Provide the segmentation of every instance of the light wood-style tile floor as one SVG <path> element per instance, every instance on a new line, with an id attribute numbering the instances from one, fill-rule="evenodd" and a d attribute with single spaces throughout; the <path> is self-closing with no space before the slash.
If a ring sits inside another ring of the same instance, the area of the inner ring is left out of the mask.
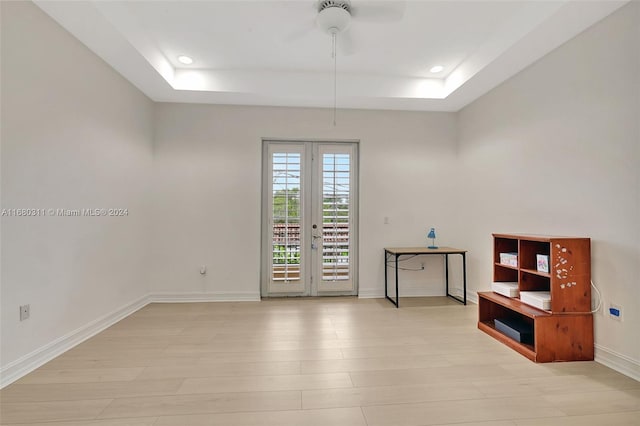
<path id="1" fill-rule="evenodd" d="M 640 383 L 594 362 L 535 364 L 476 329 L 477 305 L 464 306 L 447 298 L 403 299 L 399 310 L 383 299 L 317 298 L 313 299 L 275 299 L 252 303 L 151 304 L 0 391 L 0 418 L 2 425 L 97 426 L 161 426 L 238 425 L 283 426 L 484 425 L 488 426 L 575 425 L 640 425 Z"/>

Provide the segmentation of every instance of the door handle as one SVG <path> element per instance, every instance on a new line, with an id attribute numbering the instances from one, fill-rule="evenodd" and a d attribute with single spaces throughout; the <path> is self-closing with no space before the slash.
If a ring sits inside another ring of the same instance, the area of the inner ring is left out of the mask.
<path id="1" fill-rule="evenodd" d="M 316 224 L 313 224 L 312 227 L 312 237 L 314 241 L 322 236 L 320 232 L 319 234 L 318 228 Z"/>
<path id="2" fill-rule="evenodd" d="M 322 235 L 318 233 L 318 228 L 316 224 L 313 224 L 312 227 L 312 249 L 317 249 L 317 245 L 316 241 L 317 239 L 322 237 Z"/>

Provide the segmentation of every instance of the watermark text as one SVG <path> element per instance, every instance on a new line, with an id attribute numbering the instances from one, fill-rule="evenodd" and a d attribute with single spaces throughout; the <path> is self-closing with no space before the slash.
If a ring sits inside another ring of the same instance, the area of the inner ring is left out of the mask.
<path id="1" fill-rule="evenodd" d="M 129 210 L 126 208 L 81 208 L 77 209 L 57 208 L 4 208 L 0 211 L 2 217 L 123 217 L 129 215 Z"/>

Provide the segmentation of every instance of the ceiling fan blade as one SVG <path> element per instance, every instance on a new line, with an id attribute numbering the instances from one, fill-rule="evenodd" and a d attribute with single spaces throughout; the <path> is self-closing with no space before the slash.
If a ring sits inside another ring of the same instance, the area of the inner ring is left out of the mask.
<path id="1" fill-rule="evenodd" d="M 354 18 L 359 21 L 380 22 L 391 22 L 401 20 L 404 16 L 407 4 L 407 2 L 403 0 L 399 0 L 395 1 L 371 1 L 353 2 L 351 8 L 351 13 Z"/>
<path id="2" fill-rule="evenodd" d="M 305 17 L 297 20 L 298 24 L 295 28 L 285 34 L 282 41 L 289 42 L 293 42 L 301 39 L 305 37 L 316 28 L 317 3 L 311 1 L 309 5 L 305 5 L 305 12 L 304 10 Z M 290 6 L 285 3 L 279 6 L 288 9 Z"/>
<path id="3" fill-rule="evenodd" d="M 356 51 L 356 47 L 354 41 L 352 33 L 350 30 L 347 30 L 342 32 L 337 35 L 337 46 L 339 50 L 342 55 L 349 56 L 353 55 Z"/>
<path id="4" fill-rule="evenodd" d="M 287 33 L 284 37 L 284 42 L 291 42 L 296 41 L 305 37 L 310 33 L 316 29 L 315 20 L 308 20 L 298 27 Z"/>

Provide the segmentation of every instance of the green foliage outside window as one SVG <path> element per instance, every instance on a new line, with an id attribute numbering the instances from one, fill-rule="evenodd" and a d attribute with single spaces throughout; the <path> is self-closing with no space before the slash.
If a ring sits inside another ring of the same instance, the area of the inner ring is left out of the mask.
<path id="1" fill-rule="evenodd" d="M 292 219 L 300 219 L 300 193 L 299 188 L 293 188 L 289 190 L 278 190 L 273 193 L 273 217 L 274 223 L 284 223 L 288 217 L 290 223 Z"/>
<path id="2" fill-rule="evenodd" d="M 292 250 L 290 247 L 288 251 L 285 245 L 275 245 L 273 248 L 273 264 L 300 264 L 300 250 Z"/>

